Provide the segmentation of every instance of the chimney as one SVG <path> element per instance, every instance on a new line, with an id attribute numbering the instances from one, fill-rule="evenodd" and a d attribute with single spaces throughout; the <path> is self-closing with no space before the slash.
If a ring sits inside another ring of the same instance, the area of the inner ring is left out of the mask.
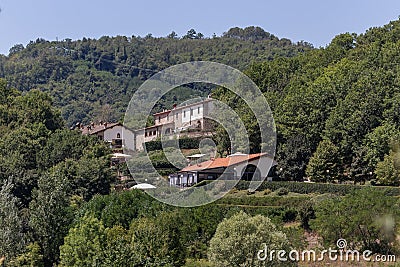
<path id="1" fill-rule="evenodd" d="M 176 109 L 177 105 L 178 104 L 173 104 L 173 109 Z"/>
<path id="2" fill-rule="evenodd" d="M 210 160 L 213 161 L 216 159 L 213 157 L 212 156 Z"/>

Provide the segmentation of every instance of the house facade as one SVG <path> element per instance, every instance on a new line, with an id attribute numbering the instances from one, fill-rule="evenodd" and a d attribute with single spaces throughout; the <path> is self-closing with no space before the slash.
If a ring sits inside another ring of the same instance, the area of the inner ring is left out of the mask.
<path id="1" fill-rule="evenodd" d="M 212 132 L 212 125 L 210 121 L 207 117 L 213 109 L 213 99 L 209 97 L 201 101 L 185 105 L 179 106 L 174 105 L 171 109 L 153 114 L 154 120 L 154 125 L 143 129 L 135 130 L 134 133 L 134 144 L 135 150 L 140 151 L 144 149 L 143 145 L 146 142 L 152 141 L 162 137 L 169 138 L 175 137 L 179 138 L 183 136 L 192 137 L 197 137 L 207 135 L 207 133 Z"/>
<path id="2" fill-rule="evenodd" d="M 191 164 L 175 174 L 169 176 L 169 180 L 170 186 L 188 187 L 205 180 L 215 180 L 219 178 L 230 180 L 265 180 L 263 179 L 271 180 L 268 176 L 270 169 L 278 163 L 272 157 L 265 153 L 249 154 L 236 153 L 224 158 L 213 159 L 199 163 Z"/>
<path id="3" fill-rule="evenodd" d="M 93 123 L 89 125 L 85 126 L 80 125 L 80 129 L 83 134 L 97 136 L 97 138 L 106 142 L 109 143 L 114 152 L 122 152 L 123 149 L 134 150 L 135 149 L 133 141 L 134 139 L 134 132 L 130 130 L 125 127 L 120 123 L 104 123 L 100 122 L 98 125 Z"/>

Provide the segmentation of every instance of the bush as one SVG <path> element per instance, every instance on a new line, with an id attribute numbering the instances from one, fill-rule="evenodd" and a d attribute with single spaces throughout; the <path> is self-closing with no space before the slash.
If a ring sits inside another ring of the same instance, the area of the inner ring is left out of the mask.
<path id="1" fill-rule="evenodd" d="M 311 230 L 310 225 L 310 223 L 309 225 L 311 219 L 315 219 L 315 215 L 314 204 L 311 200 L 309 200 L 304 202 L 298 207 L 297 211 L 300 223 L 301 223 L 301 227 L 305 229 L 306 230 Z"/>
<path id="2" fill-rule="evenodd" d="M 263 195 L 269 195 L 272 191 L 270 189 L 267 189 L 263 190 Z"/>
<path id="3" fill-rule="evenodd" d="M 282 187 L 280 188 L 277 190 L 276 189 L 276 194 L 279 196 L 288 195 L 289 191 L 287 188 Z"/>
<path id="4" fill-rule="evenodd" d="M 303 196 L 292 196 L 284 197 L 272 195 L 260 196 L 245 196 L 241 197 L 231 196 L 227 195 L 216 202 L 217 204 L 234 205 L 262 206 L 279 207 L 297 207 L 301 206 L 303 202 L 307 201 L 311 198 L 307 195 Z"/>
<path id="5" fill-rule="evenodd" d="M 381 191 L 375 190 L 372 188 L 365 188 L 343 197 L 329 198 L 319 203 L 315 209 L 315 219 L 311 221 L 311 228 L 322 236 L 327 246 L 333 245 L 340 237 L 350 241 L 349 248 L 352 249 L 370 250 L 374 253 L 395 254 L 396 232 L 398 227 L 399 209 L 395 198 L 386 195 Z"/>
<path id="6" fill-rule="evenodd" d="M 222 221 L 218 226 L 214 236 L 210 242 L 208 258 L 215 266 L 225 267 L 236 266 L 265 266 L 266 262 L 257 260 L 257 251 L 263 249 L 263 244 L 271 248 L 280 249 L 288 249 L 288 241 L 285 234 L 277 229 L 277 227 L 273 224 L 269 218 L 259 215 L 252 217 L 243 212 L 239 212 L 230 218 Z M 279 262 L 274 262 L 275 266 L 279 266 Z M 287 261 L 283 266 L 288 266 Z"/>
<path id="7" fill-rule="evenodd" d="M 292 222 L 296 220 L 297 216 L 297 210 L 293 209 L 289 209 L 285 210 L 285 211 L 283 215 L 283 219 L 282 217 L 283 222 Z"/>

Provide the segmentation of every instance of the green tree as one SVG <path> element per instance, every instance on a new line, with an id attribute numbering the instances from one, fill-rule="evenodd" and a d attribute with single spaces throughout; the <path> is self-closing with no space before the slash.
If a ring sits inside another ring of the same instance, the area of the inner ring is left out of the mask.
<path id="1" fill-rule="evenodd" d="M 385 155 L 384 159 L 377 164 L 375 171 L 377 182 L 377 183 L 381 185 L 398 186 L 400 185 L 400 175 L 399 154 L 392 151 L 388 154 L 390 155 Z"/>
<path id="2" fill-rule="evenodd" d="M 332 182 L 336 180 L 342 181 L 341 161 L 338 148 L 329 140 L 322 140 L 319 144 L 315 152 L 311 158 L 307 166 L 306 173 L 311 180 L 315 182 Z"/>
<path id="3" fill-rule="evenodd" d="M 64 243 L 60 248 L 60 266 L 116 266 L 141 266 L 136 264 L 136 260 L 134 256 L 134 252 L 131 245 L 131 236 L 127 230 L 120 226 L 114 226 L 111 228 L 105 228 L 102 222 L 90 214 L 86 214 L 79 222 L 77 225 L 70 229 L 68 235 L 64 238 Z"/>
<path id="4" fill-rule="evenodd" d="M 108 157 L 102 157 L 98 158 L 89 156 L 83 156 L 78 160 L 68 159 L 60 163 L 51 169 L 52 171 L 60 174 L 67 178 L 71 188 L 70 195 L 77 195 L 81 197 L 86 201 L 90 200 L 94 195 L 99 194 L 105 195 L 109 193 L 111 188 L 111 184 L 115 179 L 115 174 L 111 169 Z"/>
<path id="5" fill-rule="evenodd" d="M 33 243 L 30 243 L 27 247 L 25 252 L 17 256 L 16 259 L 11 265 L 14 265 L 20 267 L 43 267 L 44 265 L 43 260 L 43 256 L 41 252 L 41 248 L 37 242 Z"/>
<path id="6" fill-rule="evenodd" d="M 278 151 L 277 159 L 278 163 L 278 173 L 279 177 L 285 180 L 303 181 L 305 174 L 306 168 L 308 161 L 311 156 L 311 151 L 310 144 L 304 135 L 297 135 L 292 137 L 291 137 L 285 142 L 284 142 L 279 146 Z"/>
<path id="7" fill-rule="evenodd" d="M 155 218 L 142 218 L 134 220 L 133 221 L 130 227 L 130 231 L 132 234 L 132 245 L 138 261 L 145 266 L 181 266 L 185 263 L 186 251 L 184 245 L 181 241 L 180 235 L 182 234 L 181 229 L 182 222 L 178 213 L 174 212 L 170 213 L 161 213 Z"/>
<path id="8" fill-rule="evenodd" d="M 72 220 L 73 216 L 69 201 L 70 184 L 67 178 L 60 172 L 55 171 L 45 173 L 39 178 L 37 190 L 34 191 L 32 200 L 29 206 L 30 212 L 30 216 L 29 225 L 32 229 L 34 238 L 38 243 L 40 245 L 43 255 L 45 266 L 51 266 L 59 260 L 59 247 L 63 242 L 64 236 L 68 233 L 68 229 Z"/>
<path id="9" fill-rule="evenodd" d="M 77 160 L 81 158 L 85 150 L 90 149 L 98 143 L 98 140 L 92 137 L 83 135 L 78 131 L 74 131 L 63 129 L 52 132 L 46 140 L 46 143 L 43 147 L 37 154 L 37 161 L 40 169 L 46 169 L 54 166 L 68 158 L 68 159 L 72 159 Z M 104 156 L 103 154 L 98 156 Z"/>
<path id="10" fill-rule="evenodd" d="M 127 230 L 122 227 L 117 225 L 111 228 L 105 228 L 106 241 L 106 245 L 103 252 L 104 256 L 104 266 L 112 266 L 116 267 L 123 266 L 128 266 L 132 265 L 135 261 L 135 254 L 132 248 L 131 243 L 131 236 Z"/>
<path id="11" fill-rule="evenodd" d="M 17 114 L 17 120 L 14 122 L 18 125 L 25 125 L 29 126 L 38 123 L 43 123 L 47 129 L 52 130 L 60 129 L 64 124 L 59 110 L 58 110 L 52 106 L 53 104 L 52 100 L 49 94 L 36 90 L 31 90 L 27 94 L 20 96 L 16 97 L 13 106 Z"/>
<path id="12" fill-rule="evenodd" d="M 230 218 L 222 221 L 218 226 L 215 234 L 210 242 L 208 259 L 216 266 L 267 266 L 271 265 L 271 261 L 260 261 L 257 257 L 257 253 L 264 248 L 264 243 L 268 248 L 280 250 L 288 248 L 288 241 L 285 234 L 278 230 L 269 218 L 259 215 L 252 217 L 243 212 L 239 212 Z M 275 262 L 278 267 L 278 262 Z"/>
<path id="13" fill-rule="evenodd" d="M 0 191 L 0 257 L 6 257 L 7 262 L 11 258 L 17 255 L 24 249 L 26 240 L 27 239 L 24 233 L 23 228 L 23 224 L 24 222 L 20 213 L 19 206 L 19 202 L 17 198 L 12 194 L 12 184 L 10 180 L 4 183 Z"/>
<path id="14" fill-rule="evenodd" d="M 12 55 L 21 51 L 25 48 L 24 47 L 22 44 L 18 44 L 14 45 L 11 49 L 10 47 L 9 53 L 9 56 L 13 56 Z"/>
<path id="15" fill-rule="evenodd" d="M 88 214 L 84 216 L 80 222 L 74 227 L 70 229 L 68 235 L 64 238 L 64 243 L 60 248 L 60 266 L 101 266 L 104 262 L 104 256 L 102 252 L 105 248 L 107 239 L 104 226 L 99 220 Z"/>
<path id="16" fill-rule="evenodd" d="M 185 39 L 195 39 L 197 33 L 196 32 L 194 29 L 190 29 L 185 36 L 182 37 Z"/>

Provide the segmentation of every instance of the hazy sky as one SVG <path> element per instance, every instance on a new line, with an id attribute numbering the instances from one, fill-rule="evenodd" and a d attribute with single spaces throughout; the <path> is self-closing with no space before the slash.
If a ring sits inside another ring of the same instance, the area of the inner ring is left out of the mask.
<path id="1" fill-rule="evenodd" d="M 206 36 L 210 36 L 214 33 L 220 35 L 232 27 L 259 26 L 280 38 L 284 37 L 296 41 L 304 40 L 313 43 L 315 47 L 324 46 L 337 34 L 347 32 L 361 33 L 373 26 L 381 26 L 392 20 L 398 19 L 400 12 L 400 0 L 377 1 L 364 0 L 337 0 L 333 1 L 319 0 L 284 1 L 286 0 L 264 1 L 246 0 L 242 1 L 210 0 L 187 1 L 169 0 L 160 1 L 142 0 L 138 1 L 130 0 L 95 1 L 83 0 L 0 0 L 0 54 L 8 54 L 9 48 L 16 44 L 21 43 L 25 45 L 31 40 L 35 40 L 39 37 L 50 40 L 70 38 L 79 40 L 83 37 L 98 38 L 104 35 L 112 36 L 119 35 L 131 36 L 136 35 L 144 36 L 150 32 L 155 36 L 165 36 L 174 30 L 180 37 L 192 28 Z"/>

